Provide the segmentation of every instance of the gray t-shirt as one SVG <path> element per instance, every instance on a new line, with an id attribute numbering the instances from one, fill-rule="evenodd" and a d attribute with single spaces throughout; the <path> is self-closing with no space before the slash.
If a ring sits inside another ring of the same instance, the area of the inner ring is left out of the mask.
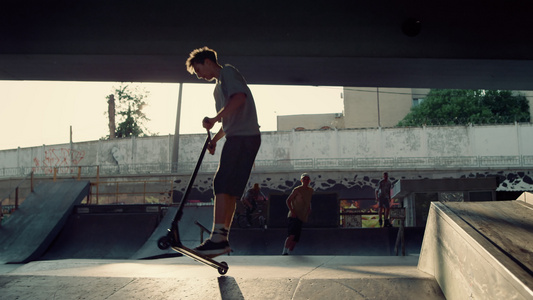
<path id="1" fill-rule="evenodd" d="M 386 200 L 390 200 L 390 193 L 392 186 L 392 182 L 389 180 L 387 180 L 381 179 L 378 183 L 376 190 L 378 193 L 378 198 L 381 199 Z"/>
<path id="2" fill-rule="evenodd" d="M 247 136 L 258 135 L 260 134 L 256 110 L 255 103 L 251 92 L 245 80 L 236 68 L 230 65 L 225 65 L 221 70 L 219 79 L 217 81 L 214 91 L 214 96 L 216 104 L 216 108 L 217 112 L 226 106 L 231 96 L 237 93 L 246 93 L 246 100 L 243 106 L 233 115 L 222 119 L 222 127 L 227 137 L 236 136 Z"/>

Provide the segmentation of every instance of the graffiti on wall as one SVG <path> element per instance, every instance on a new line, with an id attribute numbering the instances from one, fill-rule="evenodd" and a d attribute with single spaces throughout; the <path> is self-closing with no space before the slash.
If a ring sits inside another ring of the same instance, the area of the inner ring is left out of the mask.
<path id="1" fill-rule="evenodd" d="M 41 160 L 37 157 L 33 158 L 34 165 L 33 172 L 43 172 L 47 174 L 53 173 L 53 168 L 58 167 L 63 167 L 78 166 L 85 156 L 85 151 L 81 151 L 67 148 L 53 148 L 45 151 L 43 160 Z"/>
<path id="2" fill-rule="evenodd" d="M 125 158 L 124 149 L 119 149 L 118 147 L 114 147 L 111 149 L 111 153 L 113 158 L 118 165 L 124 164 L 125 160 Z"/>

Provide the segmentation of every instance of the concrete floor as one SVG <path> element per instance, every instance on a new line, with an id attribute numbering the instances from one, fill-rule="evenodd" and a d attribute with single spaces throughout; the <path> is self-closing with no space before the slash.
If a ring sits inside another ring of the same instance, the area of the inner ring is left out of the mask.
<path id="1" fill-rule="evenodd" d="M 3 299 L 329 299 L 445 299 L 437 283 L 433 277 L 417 269 L 418 256 L 283 256 L 222 256 L 217 260 L 227 262 L 230 267 L 228 273 L 222 277 L 215 269 L 196 262 L 186 257 L 179 257 L 154 260 L 85 260 L 77 259 L 37 261 L 21 265 L 0 265 L 0 293 Z"/>

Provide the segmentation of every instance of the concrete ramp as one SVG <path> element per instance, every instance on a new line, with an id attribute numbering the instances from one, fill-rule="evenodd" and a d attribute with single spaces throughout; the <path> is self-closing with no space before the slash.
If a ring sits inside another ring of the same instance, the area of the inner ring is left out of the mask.
<path id="1" fill-rule="evenodd" d="M 71 259 L 75 258 L 82 259 L 129 259 L 143 245 L 157 227 L 161 219 L 160 206 L 156 205 L 85 205 L 76 207 L 74 213 L 69 216 L 65 225 L 47 251 L 40 259 L 42 260 Z"/>
<path id="2" fill-rule="evenodd" d="M 66 219 L 52 243 L 48 243 L 49 247 L 41 252 L 42 256 L 35 256 L 41 260 L 76 259 L 145 259 L 178 256 L 180 255 L 171 249 L 161 250 L 157 247 L 157 241 L 160 237 L 165 235 L 176 212 L 176 207 L 163 208 L 159 205 L 80 205 L 74 207 L 72 213 L 67 215 Z M 182 241 L 188 245 L 195 246 L 200 243 L 200 228 L 193 223 L 198 220 L 211 227 L 213 207 L 186 207 L 183 218 L 180 224 L 180 232 L 182 236 Z M 209 237 L 205 233 L 204 238 Z"/>
<path id="3" fill-rule="evenodd" d="M 213 206 L 200 206 L 196 207 L 194 206 L 188 207 L 187 205 L 184 209 L 182 218 L 179 224 L 180 237 L 183 244 L 186 246 L 194 247 L 197 246 L 201 238 L 200 234 L 201 230 L 194 222 L 197 221 L 204 226 L 209 230 L 213 229 L 212 228 L 213 216 Z M 209 238 L 209 234 L 204 233 L 203 239 Z"/>
<path id="4" fill-rule="evenodd" d="M 161 221 L 158 226 L 153 232 L 146 242 L 130 257 L 133 259 L 146 259 L 159 258 L 173 256 L 179 256 L 180 254 L 170 248 L 166 250 L 162 250 L 157 247 L 157 242 L 159 238 L 167 234 L 167 229 L 170 228 L 171 223 L 177 211 L 177 207 L 169 207 L 165 215 Z"/>
<path id="5" fill-rule="evenodd" d="M 394 248 L 399 228 L 393 228 L 303 228 L 302 237 L 295 250 L 294 255 L 346 255 L 369 256 L 386 256 L 395 255 Z M 234 226 L 231 230 L 230 241 L 233 250 L 232 255 L 280 255 L 287 233 L 287 228 L 251 228 L 241 229 Z M 180 236 L 183 245 L 193 248 L 201 243 L 201 231 L 194 221 L 199 222 L 210 230 L 212 225 L 213 206 L 195 207 L 185 207 L 182 219 L 179 224 Z M 136 259 L 168 257 L 177 254 L 172 250 L 161 250 L 157 248 L 157 241 L 160 237 L 165 235 L 176 212 L 176 207 L 170 207 L 161 222 L 144 244 L 131 258 Z M 425 228 L 405 228 L 406 254 L 419 254 Z M 203 238 L 207 238 L 210 234 L 204 233 Z"/>
<path id="6" fill-rule="evenodd" d="M 182 219 L 179 223 L 180 237 L 183 244 L 190 247 L 195 247 L 200 243 L 201 237 L 200 227 L 195 224 L 195 220 L 199 222 L 210 230 L 212 225 L 213 211 L 213 207 L 209 206 L 199 207 L 190 206 L 184 208 Z M 182 256 L 180 254 L 170 248 L 166 250 L 160 250 L 157 246 L 157 242 L 160 237 L 165 236 L 177 211 L 177 207 L 169 207 L 165 215 L 157 227 L 143 245 L 131 257 L 133 259 L 144 259 L 159 258 L 173 256 Z M 209 233 L 204 233 L 203 240 L 209 237 Z"/>
<path id="7" fill-rule="evenodd" d="M 434 276 L 447 299 L 533 299 L 533 205 L 521 201 L 485 202 L 432 203 L 428 219 L 418 266 L 418 269 Z"/>
<path id="8" fill-rule="evenodd" d="M 523 192 L 520 197 L 516 199 L 527 203 L 533 205 L 533 193 L 527 192 Z"/>
<path id="9" fill-rule="evenodd" d="M 88 181 L 78 181 L 70 180 L 68 181 L 43 183 L 36 187 L 33 193 L 30 194 L 13 214 L 6 220 L 0 229 L 0 263 L 25 263 L 39 258 L 46 250 L 52 242 L 66 222 L 74 206 L 80 203 L 89 194 L 90 184 Z"/>

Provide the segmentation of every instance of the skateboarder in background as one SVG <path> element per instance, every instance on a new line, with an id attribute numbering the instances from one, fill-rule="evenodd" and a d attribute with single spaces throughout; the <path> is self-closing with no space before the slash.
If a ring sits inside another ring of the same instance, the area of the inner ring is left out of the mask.
<path id="1" fill-rule="evenodd" d="M 267 199 L 261 191 L 258 183 L 255 183 L 252 188 L 247 191 L 245 195 L 241 200 L 241 201 L 245 207 L 248 226 L 252 226 L 252 213 L 257 209 L 258 201 L 266 201 Z"/>
<path id="2" fill-rule="evenodd" d="M 390 203 L 391 197 L 390 199 L 392 183 L 388 178 L 388 173 L 384 171 L 383 177 L 378 183 L 378 185 L 375 191 L 375 196 L 379 206 L 378 210 L 379 218 L 379 222 L 380 228 L 382 225 L 385 227 L 393 227 L 389 220 L 390 207 Z M 383 224 L 382 218 L 383 213 L 385 219 Z"/>
<path id="3" fill-rule="evenodd" d="M 224 135 L 226 139 L 222 150 L 218 168 L 213 180 L 214 196 L 214 218 L 211 236 L 194 250 L 202 254 L 214 257 L 231 251 L 228 239 L 230 229 L 236 206 L 236 200 L 241 198 L 249 178 L 254 161 L 260 146 L 261 140 L 254 98 L 245 80 L 236 68 L 230 65 L 223 66 L 218 63 L 217 54 L 214 50 L 204 47 L 192 51 L 186 62 L 187 70 L 199 78 L 216 83 L 214 91 L 215 105 L 217 113 L 213 118 L 205 117 L 202 122 L 203 127 L 209 130 L 218 122 L 222 122 L 222 126 L 213 138 L 208 146 L 209 153 L 214 155 L 217 143 Z"/>
<path id="4" fill-rule="evenodd" d="M 303 223 L 307 222 L 309 214 L 311 213 L 311 202 L 313 190 L 309 185 L 311 180 L 308 174 L 305 173 L 301 175 L 302 185 L 295 188 L 286 200 L 287 207 L 289 208 L 288 217 L 288 235 L 285 242 L 282 255 L 287 255 L 294 250 L 295 246 L 300 239 Z"/>

